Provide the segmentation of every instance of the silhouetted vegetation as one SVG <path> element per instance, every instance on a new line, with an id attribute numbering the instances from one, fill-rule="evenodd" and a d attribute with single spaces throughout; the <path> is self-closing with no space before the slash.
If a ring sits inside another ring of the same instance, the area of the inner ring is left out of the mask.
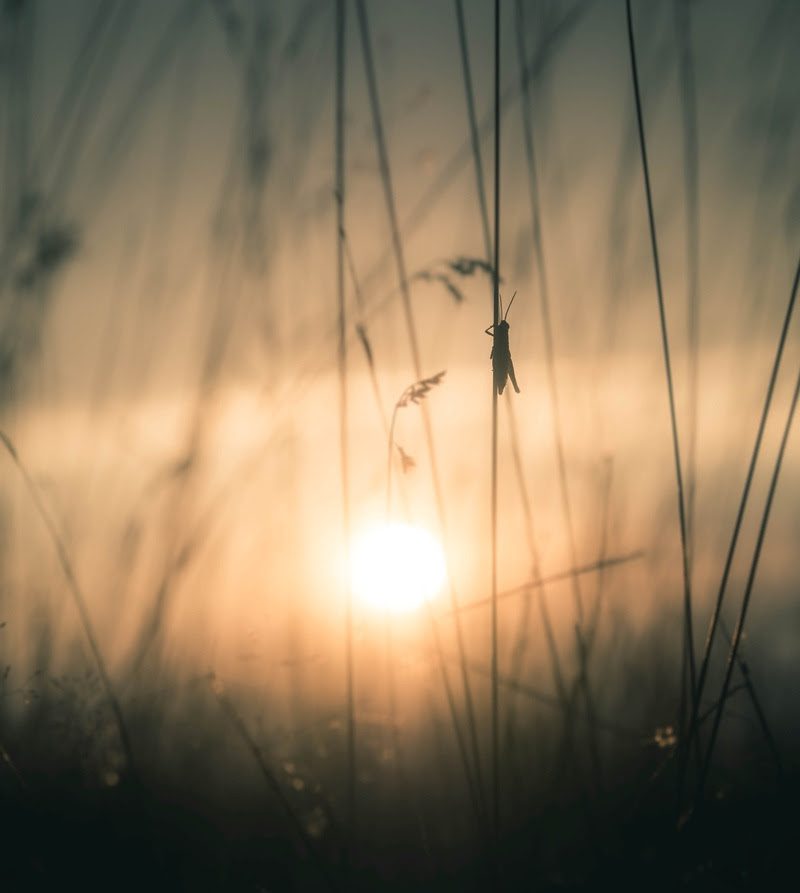
<path id="1" fill-rule="evenodd" d="M 798 832 L 800 707 L 793 689 L 800 646 L 796 408 L 800 390 L 796 305 L 800 282 L 800 6 L 792 0 L 714 4 L 689 0 L 456 0 L 434 4 L 375 0 L 172 0 L 7 0 L 0 5 L 0 644 L 0 883 L 2 890 L 503 890 L 774 890 L 789 882 Z M 348 581 L 351 541 L 360 527 L 400 520 L 434 531 L 447 569 L 443 594 L 414 613 L 380 614 L 358 603 Z M 514 301 L 512 345 L 499 294 Z"/>

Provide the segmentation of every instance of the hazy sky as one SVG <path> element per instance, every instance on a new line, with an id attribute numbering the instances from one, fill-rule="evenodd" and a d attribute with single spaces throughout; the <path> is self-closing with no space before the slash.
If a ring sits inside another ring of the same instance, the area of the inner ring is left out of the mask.
<path id="1" fill-rule="evenodd" d="M 67 229 L 75 239 L 72 253 L 30 300 L 3 281 L 4 329 L 12 335 L 16 400 L 2 410 L 35 469 L 62 481 L 61 502 L 83 535 L 106 530 L 108 480 L 114 480 L 122 516 L 163 464 L 178 461 L 200 429 L 204 458 L 193 511 L 200 517 L 232 473 L 263 494 L 249 509 L 239 489 L 226 518 L 251 531 L 254 554 L 283 526 L 286 504 L 314 548 L 327 549 L 339 517 L 336 454 L 335 236 L 333 188 L 334 10 L 333 2 L 43 2 L 23 4 L 19 20 L 5 12 L 1 41 L 11 48 L 2 104 L 3 225 L 13 233 L 22 196 L 39 195 L 37 227 Z M 566 560 L 553 467 L 552 427 L 519 89 L 518 32 L 533 70 L 530 112 L 563 425 L 584 554 L 595 551 L 601 470 L 607 456 L 617 461 L 619 510 L 614 548 L 637 548 L 642 518 L 663 518 L 647 536 L 671 549 L 676 545 L 668 421 L 653 277 L 635 125 L 624 2 L 525 2 L 521 33 L 514 2 L 502 3 L 502 86 L 509 91 L 501 131 L 501 270 L 504 292 L 519 292 L 510 317 L 513 356 L 522 393 L 516 402 L 528 468 L 544 519 L 539 529 L 551 569 Z M 800 7 L 795 2 L 640 2 L 632 4 L 681 425 L 684 431 L 689 407 L 687 282 L 690 188 L 687 184 L 685 77 L 692 77 L 696 107 L 699 331 L 698 512 L 728 520 L 750 443 L 797 257 L 800 219 L 797 108 L 800 92 Z M 484 256 L 453 2 L 370 2 L 366 4 L 391 171 L 409 273 L 440 270 L 448 258 Z M 384 413 L 414 376 L 400 309 L 355 7 L 347 3 L 346 229 L 365 304 L 363 317 L 348 276 L 354 511 L 368 516 L 383 500 L 386 439 L 353 323 L 364 322 L 373 349 Z M 466 582 L 485 569 L 482 535 L 487 495 L 490 288 L 479 274 L 459 282 L 465 301 L 457 304 L 439 282 L 416 281 L 412 289 L 424 375 L 447 369 L 446 383 L 430 399 Z M 492 113 L 492 3 L 465 0 L 468 46 L 479 121 Z M 501 482 L 509 527 L 505 573 L 510 584 L 527 573 L 519 506 L 505 439 Z M 413 511 L 431 520 L 430 483 L 418 413 L 401 417 L 398 438 L 420 463 L 408 484 Z M 245 523 L 278 480 L 261 533 Z M 492 132 L 485 128 L 481 144 L 491 207 Z M 799 356 L 793 333 L 780 394 L 784 396 Z M 325 576 L 324 565 L 292 559 L 291 567 Z M 723 539 L 713 524 L 705 546 L 715 557 Z M 797 521 L 785 505 L 784 538 Z M 22 248 L 10 268 L 25 269 Z"/>

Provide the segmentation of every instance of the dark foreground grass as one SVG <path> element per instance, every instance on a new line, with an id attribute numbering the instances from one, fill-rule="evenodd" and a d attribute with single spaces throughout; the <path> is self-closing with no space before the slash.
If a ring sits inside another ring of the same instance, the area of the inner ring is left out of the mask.
<path id="1" fill-rule="evenodd" d="M 300 848 L 258 791 L 210 800 L 189 785 L 148 787 L 123 783 L 111 788 L 87 788 L 74 773 L 40 771 L 26 773 L 26 789 L 8 790 L 4 783 L 1 817 L 4 889 L 17 891 L 68 888 L 87 890 L 454 890 L 490 889 L 488 869 L 477 851 L 467 848 L 457 853 L 440 853 L 434 864 L 423 851 L 400 847 L 390 839 L 347 860 L 335 850 L 326 855 L 326 881 L 315 863 Z M 780 890 L 784 878 L 790 877 L 800 825 L 796 814 L 797 784 L 796 780 L 779 792 L 752 791 L 712 802 L 700 818 L 678 832 L 670 822 L 670 809 L 656 806 L 629 818 L 628 805 L 636 790 L 621 792 L 616 800 L 597 807 L 602 834 L 587 829 L 582 804 L 568 803 L 529 815 L 499 839 L 500 889 L 583 890 Z"/>
<path id="2" fill-rule="evenodd" d="M 200 685 L 175 714 L 177 701 L 153 695 L 139 699 L 130 724 L 139 770 L 134 777 L 117 758 L 113 733 L 97 743 L 110 717 L 87 724 L 80 701 L 65 707 L 57 690 L 30 704 L 23 722 L 8 725 L 0 773 L 0 847 L 4 890 L 299 890 L 763 890 L 778 889 L 792 867 L 800 826 L 796 807 L 800 776 L 792 766 L 778 785 L 768 755 L 756 745 L 757 731 L 726 752 L 703 804 L 681 827 L 674 822 L 675 750 L 646 739 L 604 735 L 606 782 L 602 796 L 586 784 L 587 755 L 573 761 L 555 791 L 549 778 L 561 727 L 554 718 L 547 726 L 543 718 L 517 736 L 527 773 L 514 787 L 508 754 L 503 755 L 501 832 L 493 862 L 457 794 L 464 785 L 455 765 L 448 782 L 432 736 L 407 753 L 403 766 L 377 758 L 369 740 L 386 732 L 363 727 L 358 789 L 360 830 L 355 844 L 346 823 L 346 737 L 342 721 L 285 742 L 256 735 L 256 704 L 234 691 L 248 736 L 243 736 L 206 685 Z M 327 759 L 314 757 L 325 744 Z M 265 784 L 265 767 L 275 784 Z"/>

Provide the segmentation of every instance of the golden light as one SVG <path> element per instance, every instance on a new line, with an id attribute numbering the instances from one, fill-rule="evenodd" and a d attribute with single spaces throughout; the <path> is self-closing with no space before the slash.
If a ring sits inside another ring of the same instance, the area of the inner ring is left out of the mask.
<path id="1" fill-rule="evenodd" d="M 407 613 L 416 610 L 438 593 L 445 581 L 446 569 L 444 554 L 440 544 L 432 534 L 423 528 L 403 523 L 386 523 L 369 528 L 354 540 L 351 556 L 351 580 L 354 596 L 363 603 L 378 610 L 396 613 Z"/>

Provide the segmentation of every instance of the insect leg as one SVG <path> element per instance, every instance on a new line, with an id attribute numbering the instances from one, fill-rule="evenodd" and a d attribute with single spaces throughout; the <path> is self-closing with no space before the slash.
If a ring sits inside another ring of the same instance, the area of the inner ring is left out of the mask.
<path id="1" fill-rule="evenodd" d="M 521 393 L 517 383 L 513 363 L 513 362 L 509 353 L 508 362 L 508 374 L 511 380 L 513 386 L 516 393 Z"/>

